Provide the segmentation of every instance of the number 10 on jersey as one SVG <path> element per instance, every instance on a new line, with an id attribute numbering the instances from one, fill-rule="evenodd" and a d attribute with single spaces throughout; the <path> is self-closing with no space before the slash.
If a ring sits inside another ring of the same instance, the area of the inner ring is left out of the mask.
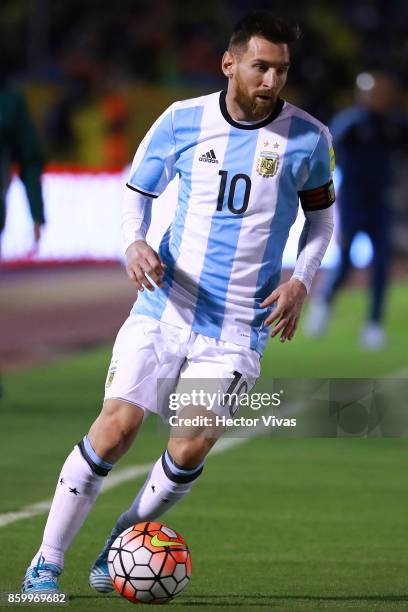
<path id="1" fill-rule="evenodd" d="M 249 176 L 245 174 L 240 173 L 235 175 L 231 179 L 227 200 L 228 209 L 235 214 L 241 214 L 247 211 L 251 187 L 251 180 Z M 221 175 L 220 188 L 218 196 L 217 206 L 216 211 L 222 211 L 224 202 L 228 175 L 228 171 L 220 170 L 218 175 Z M 245 189 L 242 203 L 240 207 L 235 207 L 234 199 L 236 187 L 239 181 L 244 181 L 245 185 L 244 189 Z"/>

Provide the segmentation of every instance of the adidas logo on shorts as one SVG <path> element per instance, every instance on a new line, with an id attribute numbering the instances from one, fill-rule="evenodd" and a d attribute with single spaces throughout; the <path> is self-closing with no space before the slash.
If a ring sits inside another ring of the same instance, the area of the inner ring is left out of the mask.
<path id="1" fill-rule="evenodd" d="M 199 161 L 207 162 L 210 163 L 214 163 L 218 164 L 219 163 L 217 159 L 213 149 L 199 157 Z"/>

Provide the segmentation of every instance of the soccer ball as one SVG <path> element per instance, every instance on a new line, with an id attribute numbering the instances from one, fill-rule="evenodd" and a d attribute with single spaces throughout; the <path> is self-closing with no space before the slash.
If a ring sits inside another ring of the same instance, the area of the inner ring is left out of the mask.
<path id="1" fill-rule="evenodd" d="M 158 604 L 167 602 L 182 591 L 188 584 L 191 573 L 191 557 L 187 545 L 182 536 L 167 526 L 157 522 L 146 522 L 136 524 L 123 532 L 113 543 L 108 554 L 108 568 L 116 591 L 133 603 L 145 603 Z"/>

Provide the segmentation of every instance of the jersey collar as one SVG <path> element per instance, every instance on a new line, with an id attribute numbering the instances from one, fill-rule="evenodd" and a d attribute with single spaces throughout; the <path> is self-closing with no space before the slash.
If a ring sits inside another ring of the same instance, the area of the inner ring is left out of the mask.
<path id="1" fill-rule="evenodd" d="M 243 124 L 236 121 L 232 118 L 228 112 L 226 104 L 226 91 L 222 90 L 220 93 L 219 102 L 221 112 L 225 120 L 231 125 L 237 128 L 245 130 L 253 130 L 261 128 L 267 125 L 275 119 L 276 119 L 282 110 L 284 104 L 284 100 L 279 97 L 277 101 L 273 110 L 270 115 L 263 120 L 259 122 L 252 124 Z"/>

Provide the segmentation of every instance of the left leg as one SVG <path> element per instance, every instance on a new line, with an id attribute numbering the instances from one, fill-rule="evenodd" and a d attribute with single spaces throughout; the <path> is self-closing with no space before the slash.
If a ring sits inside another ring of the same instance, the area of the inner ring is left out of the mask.
<path id="1" fill-rule="evenodd" d="M 210 439 L 204 436 L 183 438 L 171 436 L 166 449 L 153 466 L 146 480 L 128 509 L 120 515 L 110 535 L 107 539 L 105 545 L 91 569 L 89 580 L 90 586 L 99 592 L 104 593 L 114 590 L 109 577 L 106 561 L 109 550 L 114 540 L 125 530 L 135 524 L 157 519 L 185 497 L 190 491 L 203 470 L 205 457 L 215 442 L 216 438 Z"/>
<path id="2" fill-rule="evenodd" d="M 211 439 L 201 436 L 194 438 L 183 438 L 171 436 L 166 449 L 156 462 L 139 492 L 131 505 L 119 518 L 114 529 L 120 533 L 132 525 L 141 522 L 157 519 L 188 494 L 203 471 L 205 457 L 216 441 L 216 438 Z"/>
<path id="3" fill-rule="evenodd" d="M 219 437 L 209 438 L 205 436 L 189 437 L 184 437 L 170 436 L 167 449 L 174 462 L 186 470 L 190 470 L 204 461 L 206 456 Z M 206 410 L 203 414 L 207 414 Z"/>

